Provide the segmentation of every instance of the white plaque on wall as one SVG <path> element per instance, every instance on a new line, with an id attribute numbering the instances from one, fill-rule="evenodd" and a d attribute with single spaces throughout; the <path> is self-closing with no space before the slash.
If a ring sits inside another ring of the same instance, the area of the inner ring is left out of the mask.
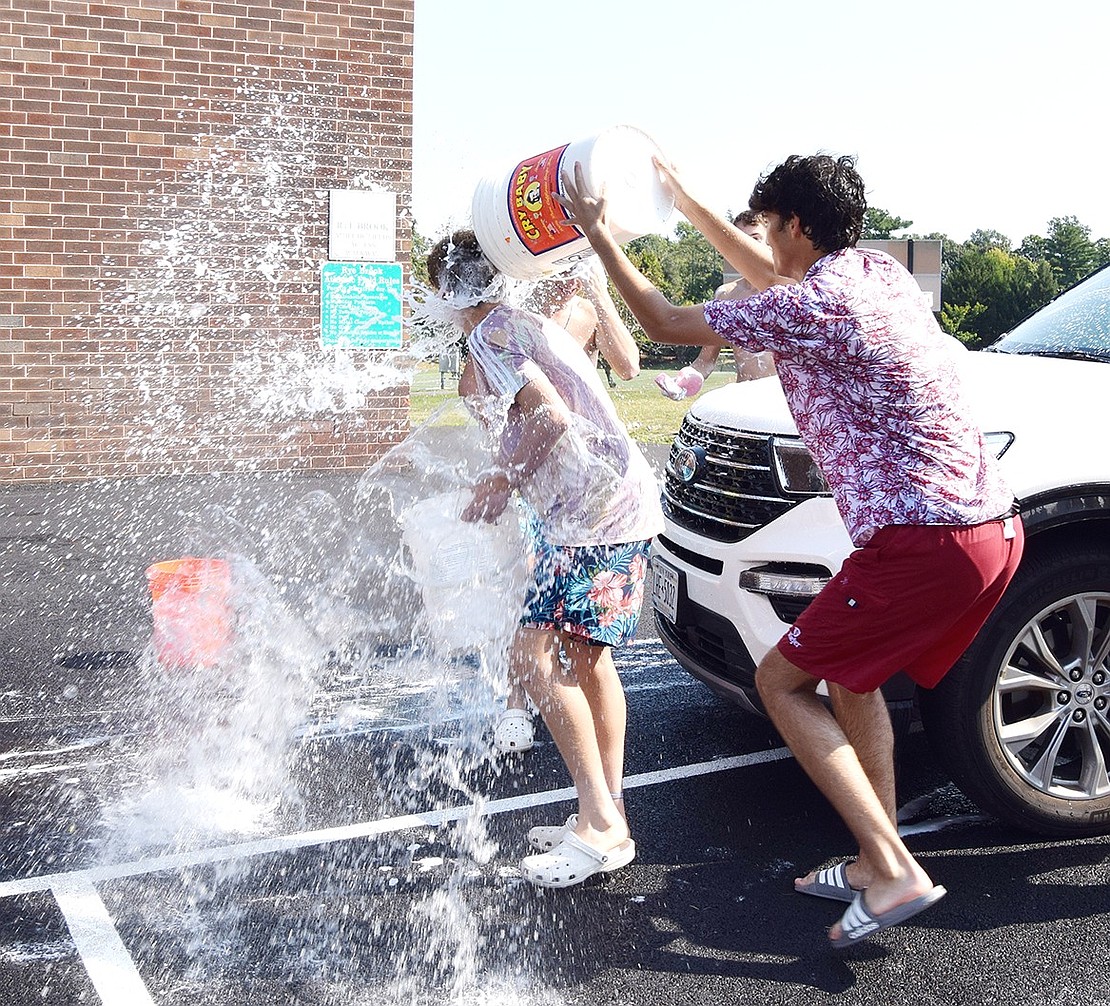
<path id="1" fill-rule="evenodd" d="M 396 259 L 396 194 L 390 191 L 350 190 L 329 190 L 329 235 L 328 258 L 333 261 L 354 261 L 391 262 Z"/>

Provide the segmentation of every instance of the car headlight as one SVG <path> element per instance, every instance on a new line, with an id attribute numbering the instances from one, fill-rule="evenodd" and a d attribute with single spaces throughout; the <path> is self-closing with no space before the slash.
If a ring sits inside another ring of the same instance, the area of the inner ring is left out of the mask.
<path id="1" fill-rule="evenodd" d="M 800 438 L 776 436 L 771 438 L 771 450 L 776 476 L 780 489 L 786 494 L 812 496 L 829 495 L 830 491 L 824 477 Z"/>
<path id="2" fill-rule="evenodd" d="M 809 496 L 830 495 L 830 490 L 820 470 L 799 437 L 776 436 L 771 438 L 771 450 L 776 476 L 780 488 L 785 494 Z M 1001 458 L 1015 440 L 1012 432 L 998 431 L 984 434 L 984 441 L 996 458 Z"/>

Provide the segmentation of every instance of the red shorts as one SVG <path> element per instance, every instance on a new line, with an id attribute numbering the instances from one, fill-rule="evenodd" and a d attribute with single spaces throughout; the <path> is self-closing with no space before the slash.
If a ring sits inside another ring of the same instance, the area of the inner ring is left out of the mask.
<path id="1" fill-rule="evenodd" d="M 776 645 L 785 658 L 814 677 L 826 679 L 857 693 L 873 691 L 899 671 L 905 671 L 919 686 L 934 687 L 962 655 L 1004 592 L 1020 561 L 1024 537 L 1020 517 L 965 527 L 947 525 L 889 526 L 879 529 L 865 546 L 851 553 L 841 568 Z"/>

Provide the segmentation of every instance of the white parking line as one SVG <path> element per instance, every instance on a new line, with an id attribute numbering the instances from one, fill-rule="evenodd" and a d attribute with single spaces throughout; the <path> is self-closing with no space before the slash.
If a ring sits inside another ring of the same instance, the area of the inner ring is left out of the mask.
<path id="1" fill-rule="evenodd" d="M 457 821 L 476 814 L 488 817 L 527 808 L 574 800 L 575 789 L 566 788 L 354 824 L 109 865 L 0 883 L 0 899 L 50 890 L 62 912 L 75 945 L 104 1006 L 155 1006 L 153 1001 L 94 884 L 101 882 L 267 854 L 279 853 Z M 787 747 L 777 748 L 637 774 L 624 779 L 624 789 L 634 789 L 790 759 L 792 755 Z M 936 828 L 938 822 L 927 822 L 928 827 L 901 826 L 903 835 Z"/>
<path id="2" fill-rule="evenodd" d="M 87 878 L 78 873 L 59 879 L 53 886 L 53 894 L 64 917 L 74 943 L 103 1006 L 156 1006 L 153 1001 L 103 902 L 94 886 Z"/>
<path id="3" fill-rule="evenodd" d="M 57 874 L 50 874 L 0 883 L 0 899 L 50 890 L 70 878 L 84 878 L 89 884 L 273 853 L 285 852 L 424 827 L 441 825 L 474 815 L 491 816 L 523 809 L 568 801 L 575 798 L 575 789 L 570 787 L 560 789 L 359 823 L 154 857 Z M 759 752 L 659 770 L 626 777 L 623 787 L 631 789 L 771 762 L 792 757 L 787 748 L 777 748 Z"/>
<path id="4" fill-rule="evenodd" d="M 277 852 L 284 852 L 460 820 L 475 813 L 488 816 L 575 799 L 573 787 L 492 801 L 267 839 L 57 874 L 0 883 L 0 899 L 50 890 L 58 903 L 76 947 L 104 1006 L 156 1006 L 94 885 L 99 882 Z M 776 749 L 643 773 L 625 778 L 626 790 L 786 759 L 792 756 L 787 748 Z"/>

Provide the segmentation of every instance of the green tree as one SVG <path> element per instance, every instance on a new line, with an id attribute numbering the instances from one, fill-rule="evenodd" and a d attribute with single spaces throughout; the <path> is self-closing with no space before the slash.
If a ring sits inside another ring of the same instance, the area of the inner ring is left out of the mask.
<path id="1" fill-rule="evenodd" d="M 629 242 L 624 249 L 633 265 L 669 299 L 673 299 L 674 291 L 671 287 L 664 264 L 670 254 L 670 241 L 661 235 L 649 234 Z"/>
<path id="2" fill-rule="evenodd" d="M 999 335 L 1008 331 L 1027 316 L 1055 297 L 1059 289 L 1049 263 L 1043 259 L 1035 262 L 1020 256 L 1015 256 L 1015 268 L 1010 278 L 1007 295 L 998 306 L 995 317 Z"/>
<path id="3" fill-rule="evenodd" d="M 1008 237 L 996 230 L 990 229 L 976 229 L 968 238 L 965 244 L 975 249 L 984 250 L 996 248 L 1007 252 L 1011 252 L 1011 243 Z"/>
<path id="4" fill-rule="evenodd" d="M 1110 238 L 1102 238 L 1095 242 L 1094 247 L 1094 263 L 1096 269 L 1110 265 Z"/>
<path id="5" fill-rule="evenodd" d="M 677 223 L 674 239 L 652 234 L 634 239 L 625 246 L 625 250 L 634 266 L 673 303 L 681 306 L 709 301 L 723 280 L 723 263 L 720 256 L 704 236 L 687 221 Z M 637 322 L 620 299 L 616 298 L 622 316 L 640 347 L 643 358 L 648 362 L 657 363 L 676 361 L 683 364 L 697 356 L 697 347 L 679 347 L 658 345 L 650 342 Z"/>
<path id="6" fill-rule="evenodd" d="M 912 220 L 907 220 L 896 216 L 883 209 L 875 207 L 868 207 L 865 211 L 863 224 L 862 239 L 889 239 L 894 231 L 902 230 L 912 226 Z"/>
<path id="7" fill-rule="evenodd" d="M 703 303 L 712 299 L 717 289 L 723 281 L 723 261 L 720 255 L 709 242 L 693 225 L 683 221 L 676 225 L 677 241 L 672 242 L 671 253 L 665 264 L 672 287 L 677 292 L 676 303 L 689 304 Z"/>
<path id="8" fill-rule="evenodd" d="M 1030 260 L 1035 262 L 1047 259 L 1047 240 L 1044 236 L 1031 234 L 1026 236 L 1017 249 L 1017 253 Z"/>
<path id="9" fill-rule="evenodd" d="M 1092 272 L 1096 259 L 1095 246 L 1090 239 L 1090 229 L 1073 216 L 1053 217 L 1049 222 L 1049 232 L 1046 240 L 1045 253 L 1059 287 L 1064 290 Z"/>
<path id="10" fill-rule="evenodd" d="M 998 248 L 980 248 L 965 243 L 957 260 L 953 263 L 943 289 L 943 310 L 948 317 L 960 321 L 953 332 L 973 346 L 981 345 L 987 336 L 997 334 L 993 310 L 1006 291 L 1015 266 L 1014 257 L 1009 253 Z"/>
<path id="11" fill-rule="evenodd" d="M 958 305 L 943 304 L 939 316 L 941 326 L 944 331 L 966 343 L 978 343 L 978 336 L 970 327 L 975 318 L 985 310 L 984 305 L 978 303 Z"/>
<path id="12" fill-rule="evenodd" d="M 948 274 L 944 287 L 944 301 L 941 317 L 942 328 L 974 347 L 985 345 L 1013 327 L 1017 322 L 1053 297 L 1058 290 L 1052 271 L 1046 261 L 1034 262 L 997 246 L 982 247 L 968 243 L 963 245 Z"/>

